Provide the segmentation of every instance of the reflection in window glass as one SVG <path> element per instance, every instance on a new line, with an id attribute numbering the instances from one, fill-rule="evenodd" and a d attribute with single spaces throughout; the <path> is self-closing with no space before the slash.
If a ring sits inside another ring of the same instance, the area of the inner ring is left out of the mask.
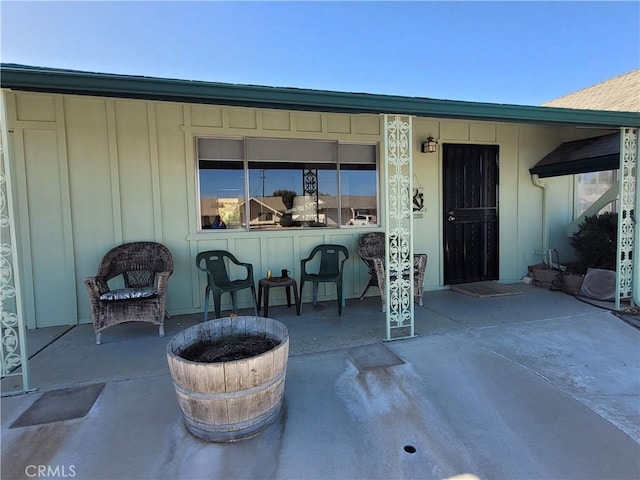
<path id="1" fill-rule="evenodd" d="M 617 170 L 611 170 L 609 171 L 593 172 L 575 175 L 575 195 L 574 218 L 577 218 L 585 212 L 588 208 L 614 185 L 617 183 Z M 612 202 L 601 209 L 599 213 L 617 211 L 617 202 Z"/>
<path id="2" fill-rule="evenodd" d="M 342 219 L 343 225 L 372 226 L 378 224 L 377 215 L 377 178 L 375 165 L 349 165 L 341 164 L 340 176 Z"/>
<path id="3" fill-rule="evenodd" d="M 375 145 L 368 144 L 341 144 L 339 148 L 340 156 L 340 186 L 342 218 L 342 225 L 365 226 L 373 226 L 378 224 L 378 213 L 377 209 L 378 201 L 377 195 L 378 189 L 376 165 L 377 154 Z"/>
<path id="4" fill-rule="evenodd" d="M 335 141 L 264 138 L 229 139 L 219 138 L 197 138 L 198 149 L 201 225 L 203 229 L 216 228 L 215 215 L 220 215 L 228 228 L 272 229 L 278 228 L 327 227 L 337 228 L 341 225 L 377 226 L 377 208 L 378 200 L 376 160 L 377 150 L 374 144 L 343 144 Z M 245 172 L 248 180 L 248 191 L 245 192 Z"/>
<path id="5" fill-rule="evenodd" d="M 311 227 L 338 226 L 336 188 L 337 190 L 337 174 L 335 165 L 322 165 L 300 164 L 285 162 L 280 163 L 270 162 L 249 162 L 250 216 L 250 228 Z"/>
<path id="6" fill-rule="evenodd" d="M 215 218 L 218 214 L 228 229 L 239 228 L 243 227 L 244 183 L 244 172 L 242 162 L 205 162 L 201 161 L 199 173 L 201 229 L 219 228 Z"/>

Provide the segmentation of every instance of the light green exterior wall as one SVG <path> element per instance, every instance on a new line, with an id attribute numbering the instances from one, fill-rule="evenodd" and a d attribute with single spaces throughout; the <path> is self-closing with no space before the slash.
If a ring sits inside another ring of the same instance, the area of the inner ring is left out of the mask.
<path id="1" fill-rule="evenodd" d="M 340 243 L 348 247 L 351 254 L 345 276 L 347 298 L 357 298 L 369 279 L 365 267 L 356 254 L 356 237 L 365 230 L 358 228 L 248 232 L 197 232 L 198 209 L 194 137 L 205 135 L 286 137 L 371 142 L 382 142 L 381 117 L 369 114 L 358 115 L 257 109 L 63 95 L 3 91 L 10 141 L 9 152 L 17 190 L 19 249 L 28 328 L 91 322 L 90 311 L 83 278 L 95 274 L 100 259 L 111 247 L 127 241 L 154 240 L 166 244 L 174 256 L 175 270 L 169 284 L 168 309 L 172 315 L 202 311 L 205 276 L 194 267 L 197 252 L 212 249 L 230 249 L 240 260 L 253 263 L 257 279 L 268 269 L 275 271 L 286 268 L 299 278 L 300 260 L 318 243 Z M 419 144 L 430 134 L 441 143 L 497 144 L 500 148 L 499 220 L 500 224 L 500 281 L 516 281 L 526 274 L 527 265 L 540 262 L 542 203 L 542 191 L 531 183 L 528 169 L 561 142 L 596 134 L 567 127 L 413 118 L 414 173 L 425 194 L 425 215 L 414 220 L 414 251 L 429 254 L 425 288 L 429 290 L 442 288 L 442 147 L 437 154 L 419 154 Z M 572 187 L 568 178 L 550 179 L 554 182 L 550 234 L 552 242 L 566 244 L 564 229 L 570 220 Z M 336 297 L 332 284 L 320 292 L 320 299 Z M 272 293 L 272 302 L 284 302 L 284 291 Z M 249 296 L 240 292 L 240 307 L 249 306 Z M 312 290 L 308 288 L 303 299 L 309 302 Z M 384 183 L 381 179 L 381 200 Z"/>

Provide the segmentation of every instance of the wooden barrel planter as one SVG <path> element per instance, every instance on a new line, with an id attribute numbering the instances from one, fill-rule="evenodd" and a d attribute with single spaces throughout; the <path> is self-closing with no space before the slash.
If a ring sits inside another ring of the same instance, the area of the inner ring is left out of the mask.
<path id="1" fill-rule="evenodd" d="M 166 354 L 174 385 L 186 427 L 196 437 L 213 442 L 231 442 L 255 436 L 278 418 L 282 406 L 289 347 L 289 337 L 287 327 L 280 322 L 269 318 L 249 316 L 239 316 L 208 321 L 187 329 L 175 336 L 167 346 Z M 180 356 L 188 348 L 199 343 L 206 343 L 244 334 L 268 336 L 278 342 L 276 347 L 264 353 L 239 360 L 207 363 L 186 360 Z"/>

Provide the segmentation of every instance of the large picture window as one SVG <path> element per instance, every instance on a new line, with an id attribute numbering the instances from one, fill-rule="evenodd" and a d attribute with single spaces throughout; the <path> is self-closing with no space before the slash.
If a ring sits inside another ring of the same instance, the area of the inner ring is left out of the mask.
<path id="1" fill-rule="evenodd" d="M 372 226 L 378 224 L 378 194 L 377 149 L 375 144 L 342 143 L 334 141 L 264 138 L 234 138 L 202 137 L 197 139 L 197 148 L 201 229 L 269 229 L 315 227 Z"/>

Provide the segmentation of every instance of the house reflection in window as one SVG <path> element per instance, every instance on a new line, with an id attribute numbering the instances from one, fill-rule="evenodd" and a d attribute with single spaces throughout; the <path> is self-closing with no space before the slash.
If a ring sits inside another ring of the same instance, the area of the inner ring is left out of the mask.
<path id="1" fill-rule="evenodd" d="M 210 216 L 221 214 L 229 228 L 262 229 L 316 227 L 338 227 L 342 225 L 377 225 L 378 193 L 377 146 L 373 144 L 345 144 L 334 141 L 262 138 L 231 139 L 203 137 L 197 139 L 201 214 L 201 229 L 209 228 Z M 354 222 L 356 215 L 365 211 L 367 222 Z M 245 192 L 245 176 L 248 184 L 248 192 Z M 314 180 L 310 184 L 310 173 Z"/>

